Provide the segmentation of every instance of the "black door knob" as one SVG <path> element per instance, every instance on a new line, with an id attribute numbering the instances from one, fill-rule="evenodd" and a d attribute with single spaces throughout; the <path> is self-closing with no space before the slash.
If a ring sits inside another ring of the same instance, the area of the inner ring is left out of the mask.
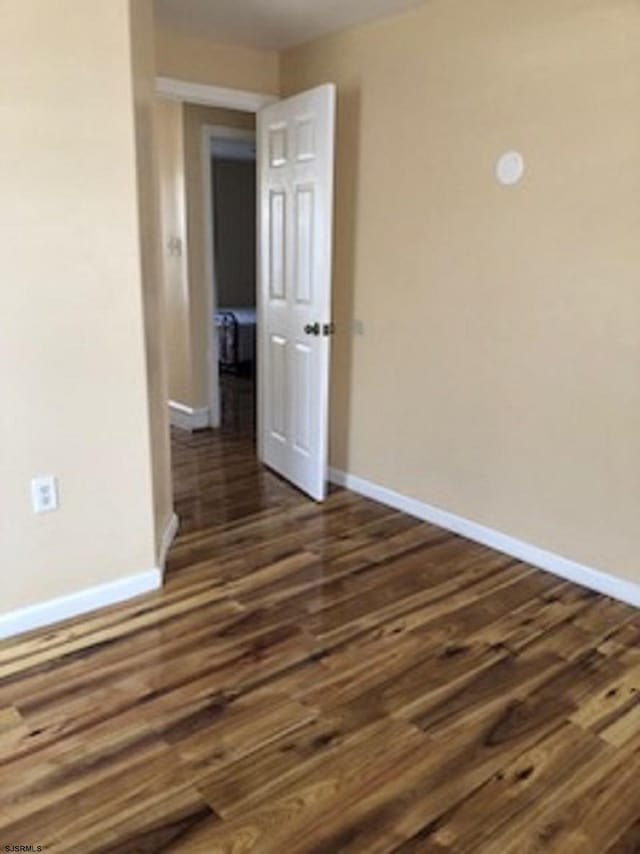
<path id="1" fill-rule="evenodd" d="M 304 332 L 309 335 L 316 335 L 316 336 L 320 335 L 321 328 L 319 323 L 317 322 L 313 324 L 307 324 L 304 328 Z"/>

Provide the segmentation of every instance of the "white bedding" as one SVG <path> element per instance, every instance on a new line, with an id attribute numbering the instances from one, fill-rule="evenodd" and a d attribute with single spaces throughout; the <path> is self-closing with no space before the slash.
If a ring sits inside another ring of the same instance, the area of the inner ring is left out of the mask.
<path id="1" fill-rule="evenodd" d="M 239 307 L 241 308 L 233 307 L 220 307 L 219 312 L 229 312 L 233 313 L 239 325 L 256 325 L 256 308 Z"/>

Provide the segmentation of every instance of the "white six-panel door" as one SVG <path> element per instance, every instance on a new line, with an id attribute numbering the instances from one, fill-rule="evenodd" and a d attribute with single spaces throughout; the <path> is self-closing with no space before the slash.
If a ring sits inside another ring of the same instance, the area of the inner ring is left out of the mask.
<path id="1" fill-rule="evenodd" d="M 335 85 L 328 84 L 264 108 L 258 116 L 259 249 L 258 326 L 259 335 L 258 428 L 259 455 L 264 462 L 319 502 L 326 497 L 328 456 L 329 360 L 330 352 L 335 109 Z"/>

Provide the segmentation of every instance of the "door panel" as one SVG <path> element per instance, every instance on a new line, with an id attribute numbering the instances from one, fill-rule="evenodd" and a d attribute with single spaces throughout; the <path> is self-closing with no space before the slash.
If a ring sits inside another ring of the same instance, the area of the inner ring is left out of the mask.
<path id="1" fill-rule="evenodd" d="M 283 190 L 270 191 L 270 216 L 269 220 L 270 240 L 270 299 L 284 299 L 286 295 L 285 262 L 285 254 L 286 240 L 285 236 L 286 220 L 286 195 Z"/>
<path id="2" fill-rule="evenodd" d="M 287 443 L 287 428 L 285 407 L 287 380 L 287 341 L 281 336 L 273 334 L 271 338 L 270 367 L 270 380 L 272 395 L 270 410 L 271 435 L 277 442 Z"/>
<path id="3" fill-rule="evenodd" d="M 313 304 L 313 220 L 314 200 L 313 187 L 296 187 L 296 207 L 295 211 L 296 223 L 296 274 L 295 278 L 296 292 L 296 302 L 300 303 Z"/>
<path id="4" fill-rule="evenodd" d="M 271 167 L 276 168 L 284 166 L 287 161 L 287 126 L 286 122 L 275 122 L 270 125 L 268 130 L 269 138 L 269 162 Z"/>
<path id="5" fill-rule="evenodd" d="M 295 348 L 294 359 L 294 379 L 293 388 L 294 392 L 293 411 L 294 426 L 293 433 L 293 439 L 295 450 L 307 457 L 311 454 L 311 389 L 313 381 L 312 370 L 313 361 L 311 348 L 305 344 L 298 343 Z"/>
<path id="6" fill-rule="evenodd" d="M 313 304 L 314 242 L 313 226 L 314 204 L 314 190 L 313 186 L 296 187 L 295 221 L 296 225 L 296 238 L 295 255 L 296 267 L 295 271 L 296 303 Z"/>
<path id="7" fill-rule="evenodd" d="M 264 462 L 314 498 L 322 501 L 326 494 L 328 454 L 328 414 L 331 296 L 335 110 L 335 86 L 328 84 L 265 108 L 258 116 L 258 156 L 260 259 L 259 268 L 259 415 L 258 432 L 259 454 Z"/>

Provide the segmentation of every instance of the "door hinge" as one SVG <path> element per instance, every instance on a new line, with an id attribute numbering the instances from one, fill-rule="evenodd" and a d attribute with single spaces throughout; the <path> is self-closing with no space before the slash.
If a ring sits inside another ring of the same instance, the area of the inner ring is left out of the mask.
<path id="1" fill-rule="evenodd" d="M 323 336 L 329 336 L 335 334 L 335 325 L 332 321 L 331 323 L 323 324 L 322 331 Z"/>

